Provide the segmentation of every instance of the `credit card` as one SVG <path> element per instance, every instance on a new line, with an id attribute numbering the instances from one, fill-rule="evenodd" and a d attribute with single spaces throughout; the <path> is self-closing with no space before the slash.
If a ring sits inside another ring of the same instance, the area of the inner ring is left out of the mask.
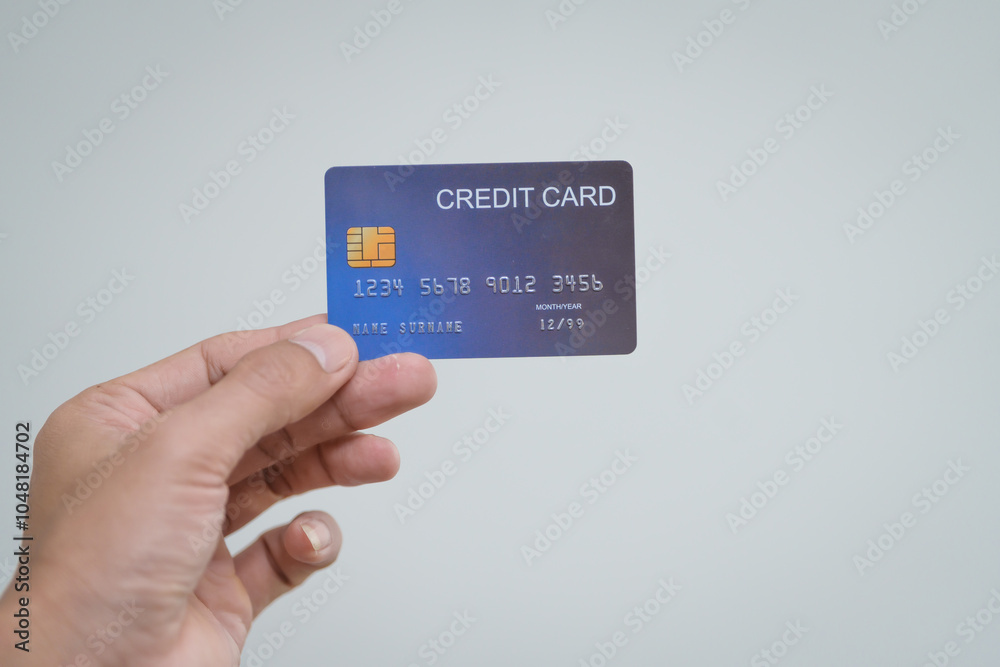
<path id="1" fill-rule="evenodd" d="M 431 358 L 527 357 L 629 354 L 636 348 L 636 325 L 633 172 L 625 161 L 569 162 L 394 166 L 332 167 L 325 175 L 329 321 L 354 335 L 362 361 L 407 350 Z"/>

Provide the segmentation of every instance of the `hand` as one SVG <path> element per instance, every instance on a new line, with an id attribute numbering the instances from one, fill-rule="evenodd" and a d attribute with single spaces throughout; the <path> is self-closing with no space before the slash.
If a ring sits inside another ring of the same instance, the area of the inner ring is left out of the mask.
<path id="1" fill-rule="evenodd" d="M 237 665 L 252 620 L 272 601 L 336 559 L 341 542 L 338 526 L 326 513 L 307 512 L 283 527 L 271 529 L 239 555 L 232 556 L 222 538 L 283 498 L 332 485 L 355 485 L 392 479 L 399 466 L 398 452 L 391 441 L 356 431 L 374 426 L 431 399 L 437 384 L 431 363 L 418 355 L 402 354 L 359 364 L 357 349 L 349 335 L 318 316 L 278 328 L 220 335 L 124 377 L 88 389 L 56 410 L 36 437 L 31 495 L 31 654 L 14 650 L 8 629 L 0 655 L 1 664 L 84 665 L 160 666 Z M 8 590 L 0 606 L 9 624 L 17 595 Z"/>

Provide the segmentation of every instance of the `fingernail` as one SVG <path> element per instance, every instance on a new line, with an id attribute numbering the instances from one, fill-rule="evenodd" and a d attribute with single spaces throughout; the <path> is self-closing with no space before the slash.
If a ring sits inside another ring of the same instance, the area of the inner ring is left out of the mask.
<path id="1" fill-rule="evenodd" d="M 350 346 L 345 346 L 345 334 L 334 326 L 327 324 L 318 324 L 300 331 L 288 340 L 293 343 L 300 345 L 314 355 L 326 373 L 336 372 L 345 366 L 355 354 Z"/>
<path id="2" fill-rule="evenodd" d="M 302 530 L 309 541 L 314 551 L 319 552 L 329 547 L 332 542 L 332 537 L 328 527 L 323 522 L 312 520 L 303 520 L 300 524 Z"/>

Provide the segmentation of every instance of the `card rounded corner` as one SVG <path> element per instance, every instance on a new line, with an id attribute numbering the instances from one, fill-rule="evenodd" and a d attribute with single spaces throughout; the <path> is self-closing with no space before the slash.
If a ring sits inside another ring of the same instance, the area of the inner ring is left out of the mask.
<path id="1" fill-rule="evenodd" d="M 634 168 L 631 162 L 627 160 L 616 160 L 615 162 L 620 164 L 624 166 L 626 171 L 630 176 L 634 176 Z"/>

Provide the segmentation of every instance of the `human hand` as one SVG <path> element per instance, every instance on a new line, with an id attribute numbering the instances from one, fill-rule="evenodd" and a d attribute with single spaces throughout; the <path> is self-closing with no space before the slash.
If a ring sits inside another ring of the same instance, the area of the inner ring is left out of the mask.
<path id="1" fill-rule="evenodd" d="M 336 559 L 342 540 L 336 523 L 326 513 L 308 512 L 282 527 L 272 529 L 234 558 L 222 539 L 283 498 L 332 485 L 355 485 L 392 479 L 399 466 L 398 452 L 391 441 L 360 432 L 428 401 L 437 387 L 431 363 L 416 354 L 401 354 L 360 364 L 352 337 L 318 316 L 276 328 L 214 337 L 143 369 L 86 390 L 56 409 L 36 437 L 32 486 L 31 654 L 16 650 L 5 640 L 0 663 L 49 665 L 210 666 L 237 665 L 252 620 L 272 601 Z M 9 588 L 0 602 L 3 617 L 9 619 L 17 596 Z"/>

